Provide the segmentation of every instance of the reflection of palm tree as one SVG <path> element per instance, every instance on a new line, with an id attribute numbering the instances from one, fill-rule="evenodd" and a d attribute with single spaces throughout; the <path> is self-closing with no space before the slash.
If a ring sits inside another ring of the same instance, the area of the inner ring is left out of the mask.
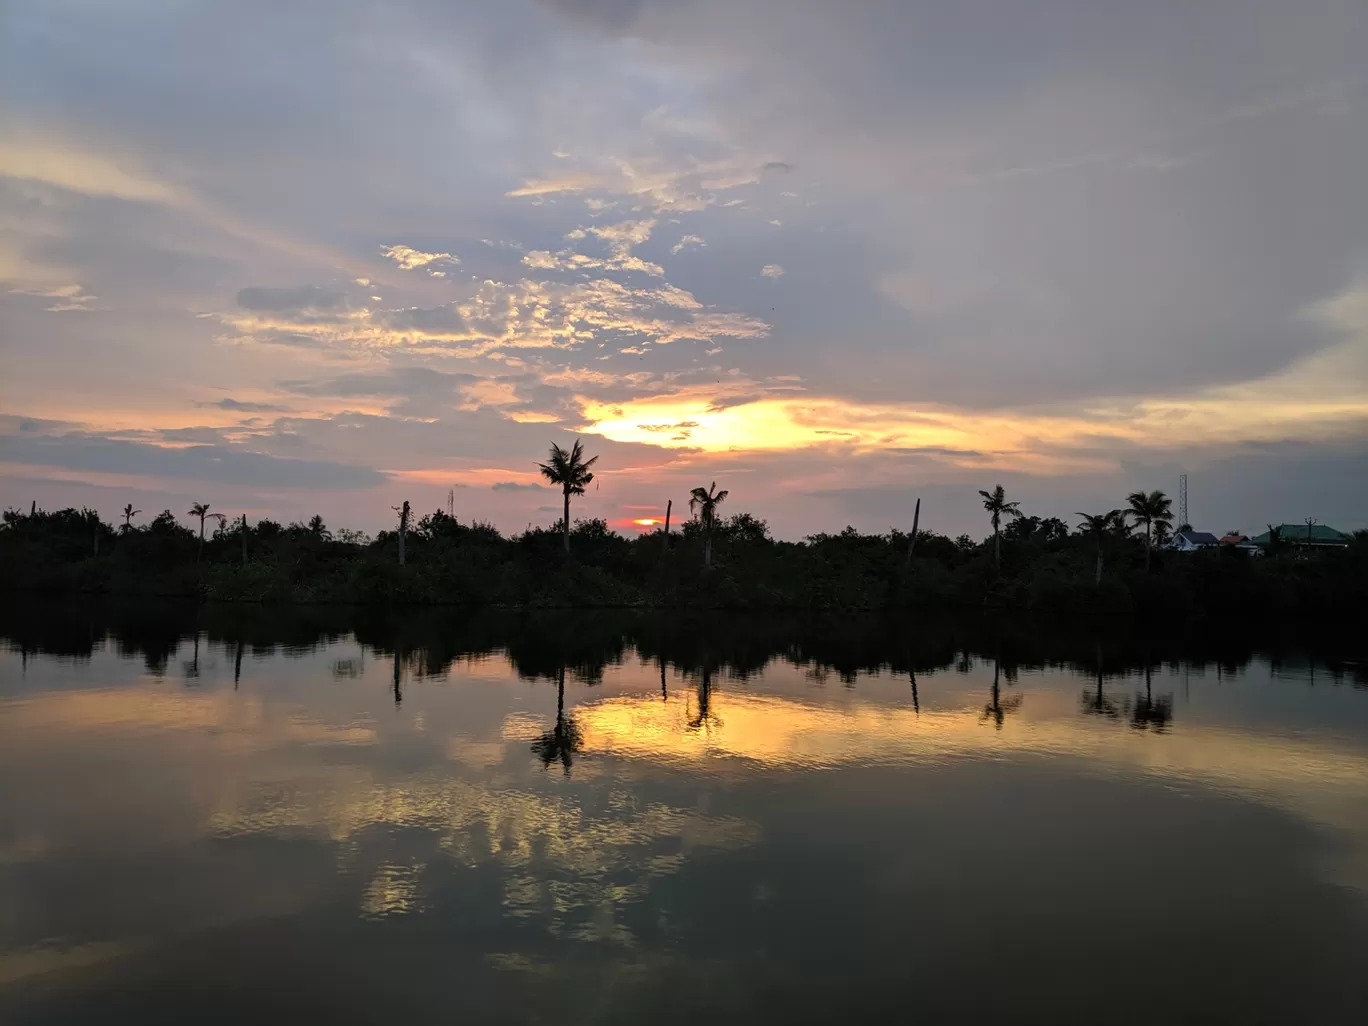
<path id="1" fill-rule="evenodd" d="M 690 729 L 707 728 L 717 719 L 711 712 L 712 680 L 712 674 L 706 662 L 702 671 L 697 690 L 697 714 L 687 722 Z"/>
<path id="2" fill-rule="evenodd" d="M 574 756 L 584 744 L 580 729 L 573 716 L 567 717 L 564 713 L 565 670 L 563 666 L 558 669 L 557 688 L 557 710 L 554 728 L 540 735 L 531 747 L 546 768 L 556 761 L 561 763 L 565 776 L 569 776 Z"/>
<path id="3" fill-rule="evenodd" d="M 234 666 L 234 690 L 238 690 L 240 680 L 244 642 L 239 638 L 236 647 Z"/>
<path id="4" fill-rule="evenodd" d="M 563 527 L 564 550 L 568 555 L 570 549 L 570 499 L 572 495 L 584 495 L 586 486 L 593 480 L 594 475 L 589 468 L 598 460 L 597 456 L 585 460 L 581 442 L 577 439 L 569 452 L 552 443 L 548 463 L 539 464 L 540 473 L 552 484 L 560 486 L 563 493 Z"/>
<path id="5" fill-rule="evenodd" d="M 728 495 L 728 490 L 717 491 L 715 481 L 706 489 L 697 486 L 691 491 L 690 510 L 698 515 L 705 531 L 704 564 L 706 569 L 712 566 L 712 538 L 717 516 L 717 508 L 724 502 Z"/>
<path id="6" fill-rule="evenodd" d="M 184 667 L 185 675 L 188 680 L 194 680 L 198 679 L 200 674 L 199 667 L 199 634 L 196 628 L 193 639 L 192 658 L 191 662 Z"/>
<path id="7" fill-rule="evenodd" d="M 1163 733 L 1172 718 L 1172 695 L 1164 695 L 1155 700 L 1152 693 L 1151 668 L 1147 661 L 1144 672 L 1145 680 L 1145 692 L 1143 696 L 1137 694 L 1133 705 L 1131 727 L 1142 730 L 1151 728 L 1157 733 Z"/>
<path id="8" fill-rule="evenodd" d="M 914 711 L 919 717 L 919 706 L 918 683 L 915 674 L 915 668 L 909 668 L 909 676 L 911 685 L 911 689 L 914 706 Z"/>
<path id="9" fill-rule="evenodd" d="M 1101 645 L 1097 646 L 1096 653 L 1096 689 L 1095 694 L 1086 690 L 1082 693 L 1082 703 L 1085 712 L 1106 716 L 1110 718 L 1117 718 L 1118 712 L 1115 701 L 1103 693 L 1104 680 Z"/>
<path id="10" fill-rule="evenodd" d="M 397 708 L 402 702 L 401 677 L 402 663 L 402 657 L 399 645 L 396 644 L 393 655 L 393 678 L 392 682 L 394 701 Z"/>
<path id="11" fill-rule="evenodd" d="M 666 673 L 663 657 L 658 659 L 660 674 L 660 682 L 661 686 L 662 700 L 667 701 L 668 697 Z"/>
<path id="12" fill-rule="evenodd" d="M 991 701 L 985 706 L 982 721 L 993 720 L 997 730 L 1001 730 L 1007 713 L 1015 710 L 1020 707 L 1022 700 L 1022 695 L 1015 695 L 1008 699 L 1005 703 L 1001 701 L 999 684 L 1000 680 L 1000 659 L 995 657 L 994 662 L 994 674 L 991 689 Z"/>
<path id="13" fill-rule="evenodd" d="M 1002 485 L 998 484 L 992 492 L 980 490 L 980 495 L 984 498 L 983 506 L 990 514 L 990 519 L 993 530 L 995 566 L 1000 572 L 1000 525 L 1003 517 L 1012 518 L 1020 517 L 1019 502 L 1010 502 L 1005 499 L 1005 492 Z"/>

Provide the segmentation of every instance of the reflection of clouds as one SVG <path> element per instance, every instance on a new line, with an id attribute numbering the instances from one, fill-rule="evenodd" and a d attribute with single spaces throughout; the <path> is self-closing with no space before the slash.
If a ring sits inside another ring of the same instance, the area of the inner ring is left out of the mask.
<path id="1" fill-rule="evenodd" d="M 1324 742 L 1291 740 L 1191 724 L 1160 736 L 1119 730 L 1104 722 L 1074 717 L 1007 719 L 1001 731 L 985 731 L 975 711 L 919 711 L 858 701 L 839 707 L 776 696 L 713 691 L 710 701 L 720 720 L 709 733 L 689 729 L 689 696 L 622 696 L 577 707 L 575 714 L 584 732 L 584 752 L 669 764 L 687 763 L 695 773 L 703 760 L 711 771 L 725 773 L 730 758 L 777 770 L 828 769 L 860 764 L 897 763 L 937 763 L 957 758 L 996 757 L 1010 754 L 1084 758 L 1107 768 L 1145 773 L 1227 790 L 1268 802 L 1334 826 L 1362 829 L 1362 819 L 1346 818 L 1352 808 L 1360 817 L 1368 794 L 1368 757 Z"/>
<path id="2" fill-rule="evenodd" d="M 423 907 L 420 893 L 422 865 L 398 865 L 386 863 L 380 866 L 362 896 L 361 911 L 366 918 L 381 918 L 421 911 Z"/>

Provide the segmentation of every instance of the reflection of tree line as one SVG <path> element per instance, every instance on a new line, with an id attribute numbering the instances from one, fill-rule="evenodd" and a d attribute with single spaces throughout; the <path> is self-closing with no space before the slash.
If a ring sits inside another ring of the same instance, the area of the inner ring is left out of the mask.
<path id="1" fill-rule="evenodd" d="M 966 673 L 975 658 L 994 660 L 1009 686 L 1020 669 L 1055 667 L 1112 678 L 1187 667 L 1198 673 L 1213 665 L 1220 674 L 1239 674 L 1255 657 L 1269 660 L 1275 669 L 1316 663 L 1324 680 L 1368 687 L 1368 665 L 1337 654 L 1357 654 L 1357 642 L 1336 636 L 1280 637 L 1275 633 L 1206 627 L 1183 637 L 1147 637 L 1142 633 L 981 618 L 811 617 L 752 616 L 704 617 L 625 612 L 497 614 L 461 610 L 182 604 L 149 602 L 113 604 L 30 602 L 0 609 L 0 643 L 20 652 L 87 658 L 108 640 L 121 655 L 142 657 L 150 673 L 164 674 L 183 643 L 201 636 L 208 644 L 232 651 L 235 678 L 241 678 L 243 658 L 281 651 L 305 651 L 348 635 L 383 658 L 398 655 L 408 677 L 443 676 L 459 661 L 502 654 L 523 678 L 556 680 L 562 669 L 589 683 L 601 680 L 606 669 L 634 656 L 693 675 L 725 667 L 730 676 L 745 680 L 774 659 L 836 673 L 849 684 L 865 673 L 884 671 L 914 675 L 955 667 Z M 1170 714 L 1151 686 L 1130 701 L 1127 713 L 1146 725 L 1159 725 Z M 1105 691 L 1096 709 L 1104 714 L 1110 698 Z"/>

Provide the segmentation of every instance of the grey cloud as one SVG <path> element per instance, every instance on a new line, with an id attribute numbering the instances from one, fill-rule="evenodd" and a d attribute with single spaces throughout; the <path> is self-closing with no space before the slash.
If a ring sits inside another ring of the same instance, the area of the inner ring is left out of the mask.
<path id="1" fill-rule="evenodd" d="M 382 371 L 350 374 L 316 381 L 304 380 L 287 380 L 279 382 L 279 387 L 301 395 L 316 397 L 425 397 L 454 395 L 460 386 L 482 380 L 475 375 L 466 373 L 448 373 L 420 366 L 390 368 Z"/>
<path id="2" fill-rule="evenodd" d="M 428 336 L 440 336 L 447 335 L 462 336 L 470 331 L 469 325 L 453 303 L 439 307 L 426 309 L 414 308 L 376 311 L 371 317 L 372 322 L 381 327 L 398 332 L 414 331 Z"/>
<path id="3" fill-rule="evenodd" d="M 351 489 L 371 487 L 385 482 L 388 476 L 373 469 L 328 461 L 282 458 L 223 444 L 205 444 L 171 448 L 84 434 L 38 437 L 0 436 L 0 461 L 57 467 L 80 471 L 194 479 L 227 484 L 324 489 Z"/>
<path id="4" fill-rule="evenodd" d="M 541 485 L 533 483 L 522 483 L 509 481 L 496 483 L 491 486 L 493 491 L 506 492 L 520 492 L 524 491 L 537 492 L 548 490 Z"/>
<path id="5" fill-rule="evenodd" d="M 238 305 L 242 308 L 255 311 L 340 310 L 346 307 L 346 298 L 341 292 L 332 292 L 314 285 L 305 285 L 292 288 L 276 288 L 256 286 L 241 289 L 237 294 Z"/>
<path id="6" fill-rule="evenodd" d="M 228 411 L 241 412 L 289 412 L 287 407 L 271 404 L 241 401 L 230 398 L 225 398 L 215 402 L 199 404 L 206 406 L 213 407 Z"/>

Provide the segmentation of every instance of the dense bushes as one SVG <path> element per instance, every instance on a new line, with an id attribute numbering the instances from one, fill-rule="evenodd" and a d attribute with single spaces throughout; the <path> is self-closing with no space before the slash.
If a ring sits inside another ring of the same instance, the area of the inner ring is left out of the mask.
<path id="1" fill-rule="evenodd" d="M 33 512 L 6 512 L 0 539 L 6 589 L 66 593 L 197 595 L 232 601 L 444 604 L 536 608 L 595 606 L 849 610 L 954 607 L 1030 609 L 1068 614 L 1101 612 L 1189 617 L 1205 614 L 1281 616 L 1291 614 L 1356 615 L 1368 611 L 1368 539 L 1361 534 L 1348 548 L 1313 552 L 1289 549 L 1264 558 L 1233 549 L 1187 554 L 1156 551 L 1150 573 L 1145 573 L 1143 542 L 1119 532 L 1103 541 L 1104 571 L 1101 584 L 1093 583 L 1097 540 L 1058 529 L 1003 533 L 1001 571 L 994 566 L 992 545 L 920 532 L 911 560 L 907 534 L 862 535 L 852 529 L 789 543 L 770 538 L 763 522 L 743 513 L 719 523 L 714 533 L 714 568 L 703 568 L 703 528 L 694 521 L 668 538 L 656 532 L 628 540 L 597 519 L 575 523 L 568 560 L 557 526 L 506 538 L 486 524 L 465 525 L 441 511 L 422 518 L 406 534 L 406 565 L 398 565 L 398 535 L 334 538 L 319 517 L 306 524 L 228 524 L 203 539 L 164 512 L 144 528 L 112 529 L 90 511 Z"/>

